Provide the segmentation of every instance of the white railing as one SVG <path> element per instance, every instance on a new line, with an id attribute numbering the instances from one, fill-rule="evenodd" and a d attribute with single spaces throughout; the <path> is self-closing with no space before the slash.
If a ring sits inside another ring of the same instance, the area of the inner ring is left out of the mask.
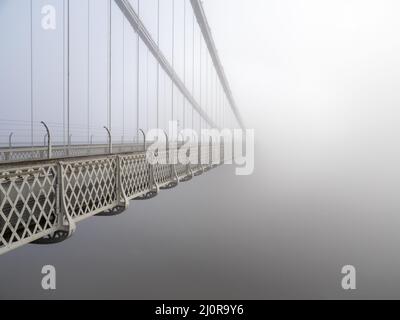
<path id="1" fill-rule="evenodd" d="M 216 163 L 212 163 L 212 153 L 223 149 L 222 144 L 195 144 L 190 147 L 191 159 L 202 159 L 201 164 L 196 161 L 185 164 L 180 164 L 175 161 L 179 148 L 158 150 L 156 155 L 159 162 L 153 165 L 148 162 L 146 151 L 128 152 L 119 154 L 95 156 L 87 156 L 77 159 L 56 159 L 36 161 L 30 165 L 17 163 L 0 166 L 0 255 L 26 244 L 47 239 L 47 243 L 60 242 L 60 232 L 65 238 L 72 235 L 76 227 L 76 223 L 96 215 L 119 208 L 127 209 L 130 200 L 139 199 L 148 199 L 158 194 L 161 189 L 174 187 L 180 182 L 187 181 L 219 164 L 223 164 L 223 151 Z M 40 153 L 48 149 L 44 148 L 34 151 Z M 123 148 L 123 146 L 115 146 L 114 148 Z M 84 146 L 77 150 L 85 150 Z M 57 148 L 53 148 L 53 152 L 57 152 Z"/>

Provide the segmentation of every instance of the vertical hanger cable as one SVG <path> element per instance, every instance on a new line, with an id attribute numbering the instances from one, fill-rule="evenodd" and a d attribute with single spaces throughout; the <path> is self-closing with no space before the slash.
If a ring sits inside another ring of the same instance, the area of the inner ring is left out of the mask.
<path id="1" fill-rule="evenodd" d="M 160 64 L 161 63 L 157 62 L 157 129 L 161 128 L 160 127 L 159 118 L 159 102 L 160 98 L 159 96 L 160 70 Z M 157 5 L 157 45 L 159 51 L 160 43 L 160 0 L 158 0 Z"/>
<path id="2" fill-rule="evenodd" d="M 63 3 L 63 54 L 63 145 L 65 149 L 66 143 L 66 106 L 65 99 L 66 79 L 66 64 L 65 62 L 66 58 L 65 51 L 66 47 L 65 44 L 66 36 L 65 38 L 66 33 L 65 29 L 66 23 L 66 19 L 65 0 Z"/>
<path id="3" fill-rule="evenodd" d="M 112 124 L 111 120 L 112 114 L 111 115 L 112 101 L 112 1 L 114 0 L 109 0 L 108 11 L 108 31 L 107 44 L 108 48 L 107 59 L 107 63 L 108 67 L 107 68 L 107 76 L 108 86 L 107 93 L 108 97 L 107 106 L 107 117 L 108 127 L 111 131 L 111 124 Z"/>
<path id="4" fill-rule="evenodd" d="M 122 143 L 124 143 L 125 129 L 125 18 L 123 14 L 122 16 L 122 38 L 123 36 L 122 45 L 122 115 L 123 119 L 122 126 Z"/>
<path id="5" fill-rule="evenodd" d="M 175 2 L 176 1 L 172 0 L 172 66 L 174 71 L 175 69 L 174 53 L 175 47 L 175 23 Z M 171 117 L 171 121 L 174 121 L 174 84 L 172 80 L 171 82 L 171 103 L 172 101 L 171 108 L 172 115 Z"/>
<path id="6" fill-rule="evenodd" d="M 184 49 L 183 66 L 183 71 L 184 75 L 183 79 L 185 87 L 186 85 L 186 0 L 184 0 L 184 20 L 183 18 L 184 25 L 183 32 L 184 36 L 184 41 L 183 45 Z M 183 129 L 186 129 L 186 99 L 184 95 L 182 95 L 183 99 Z"/>
<path id="7" fill-rule="evenodd" d="M 209 78 L 209 62 L 207 49 L 206 47 L 205 54 L 205 108 L 205 112 L 208 116 L 209 102 L 209 83 L 210 85 Z M 208 124 L 205 125 L 208 126 Z"/>
<path id="8" fill-rule="evenodd" d="M 34 103 L 33 82 L 34 84 L 33 77 L 33 0 L 31 0 L 30 5 L 30 21 L 31 25 L 30 26 L 30 91 L 31 117 L 31 129 L 30 127 L 31 135 L 31 145 L 33 148 L 34 142 L 34 131 L 33 127 L 34 117 Z"/>
<path id="9" fill-rule="evenodd" d="M 200 108 L 202 109 L 202 71 L 202 41 L 201 32 L 199 32 L 199 44 L 200 68 L 200 74 L 199 72 L 200 80 Z M 199 133 L 201 137 L 202 123 L 202 118 L 200 113 L 199 116 Z"/>
<path id="10" fill-rule="evenodd" d="M 87 142 L 89 145 L 90 141 L 90 91 L 91 93 L 90 86 L 90 21 L 90 0 L 87 0 Z"/>
<path id="11" fill-rule="evenodd" d="M 146 60 L 146 126 L 147 130 L 151 129 L 149 127 L 149 105 L 149 65 L 150 53 L 149 49 L 147 49 Z"/>
<path id="12" fill-rule="evenodd" d="M 137 75 L 136 79 L 137 81 L 136 86 L 137 84 L 136 106 L 137 108 L 136 113 L 136 119 L 137 123 L 136 124 L 136 128 L 137 132 L 135 133 L 139 143 L 139 133 L 140 127 L 139 129 L 140 124 L 139 120 L 140 114 L 140 87 L 140 69 L 139 71 L 140 65 L 140 39 L 139 32 L 137 32 L 137 65 L 136 63 L 137 71 Z M 140 0 L 138 0 L 138 12 L 137 12 L 140 19 Z"/>
<path id="13" fill-rule="evenodd" d="M 192 24 L 192 55 L 193 53 L 192 60 L 192 94 L 194 97 L 195 93 L 195 51 L 195 17 L 193 12 L 192 19 L 193 17 Z M 194 109 L 192 106 L 192 129 L 194 129 Z"/>

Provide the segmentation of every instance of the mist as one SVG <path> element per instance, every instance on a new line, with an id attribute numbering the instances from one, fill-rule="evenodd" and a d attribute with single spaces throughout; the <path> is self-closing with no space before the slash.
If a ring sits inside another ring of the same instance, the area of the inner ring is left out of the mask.
<path id="1" fill-rule="evenodd" d="M 80 225 L 71 239 L 59 245 L 48 247 L 27 246 L 0 258 L 0 284 L 0 297 L 170 299 L 318 299 L 399 298 L 400 202 L 398 192 L 400 185 L 400 112 L 399 108 L 400 52 L 400 2 L 392 0 L 204 0 L 204 6 L 225 71 L 246 126 L 256 132 L 255 172 L 252 176 L 236 177 L 232 166 L 225 166 L 147 202 L 133 202 L 126 214 L 110 219 L 93 218 Z M 40 288 L 40 267 L 45 264 L 54 264 L 58 270 L 59 290 L 47 295 Z M 341 289 L 341 268 L 353 264 L 357 270 L 357 290 L 349 292 Z"/>

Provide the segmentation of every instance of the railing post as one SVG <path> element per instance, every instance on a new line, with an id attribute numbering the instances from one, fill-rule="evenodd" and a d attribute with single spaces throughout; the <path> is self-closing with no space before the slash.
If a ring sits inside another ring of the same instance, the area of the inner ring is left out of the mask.
<path id="1" fill-rule="evenodd" d="M 118 206 L 123 208 L 126 209 L 129 207 L 129 201 L 126 196 L 126 194 L 124 188 L 122 184 L 122 157 L 118 155 L 116 157 L 117 164 L 116 169 L 116 186 L 117 188 Z"/>
<path id="2" fill-rule="evenodd" d="M 190 141 L 190 138 L 186 140 L 182 133 L 178 133 L 180 134 L 177 136 L 182 138 L 182 143 L 179 148 L 179 138 L 178 140 L 177 159 L 178 164 L 183 165 L 183 163 L 179 163 L 180 159 L 179 158 L 179 154 L 183 146 L 185 146 L 188 141 Z M 186 175 L 188 175 L 184 178 L 186 178 L 190 176 L 192 177 L 193 175 L 191 171 L 190 164 L 190 160 L 191 148 L 189 145 L 189 148 L 186 153 L 187 160 L 188 162 L 186 165 Z"/>
<path id="3" fill-rule="evenodd" d="M 51 159 L 52 157 L 52 151 L 51 136 L 50 131 L 46 123 L 42 121 L 41 123 L 44 127 L 47 133 L 47 143 L 48 153 L 47 151 L 48 155 L 48 159 Z"/>
<path id="4" fill-rule="evenodd" d="M 122 195 L 121 180 L 121 172 L 120 167 L 121 169 L 121 164 L 120 162 L 121 160 L 119 156 L 117 154 L 116 159 L 116 177 L 116 187 L 118 202 L 121 203 L 122 203 Z"/>
<path id="5" fill-rule="evenodd" d="M 150 165 L 149 163 L 149 183 L 151 187 L 151 189 L 150 193 L 152 193 L 157 195 L 159 193 L 160 189 L 160 188 L 157 182 L 156 175 L 156 168 L 155 170 L 156 165 L 155 163 L 151 163 Z M 146 152 L 148 151 L 145 151 L 145 156 L 147 159 L 147 155 Z M 156 156 L 155 152 L 154 154 L 154 158 Z M 158 153 L 159 155 L 159 151 L 158 149 Z"/>
<path id="6" fill-rule="evenodd" d="M 141 129 L 138 130 L 142 133 L 144 141 L 143 139 L 143 146 L 144 150 L 142 151 L 146 152 L 147 148 L 146 136 L 145 132 Z"/>
<path id="7" fill-rule="evenodd" d="M 12 139 L 14 134 L 12 131 L 9 136 L 9 148 L 12 149 Z"/>
<path id="8" fill-rule="evenodd" d="M 65 191 L 64 180 L 66 173 L 64 169 L 64 162 L 57 162 L 57 177 L 58 175 L 57 184 L 57 210 L 58 216 L 59 230 L 68 232 L 68 238 L 75 232 L 76 228 L 76 224 L 71 216 L 68 211 L 64 193 Z"/>
<path id="9" fill-rule="evenodd" d="M 104 126 L 104 128 L 107 132 L 108 136 L 108 140 L 109 154 L 112 154 L 112 139 L 111 132 L 108 127 Z"/>
<path id="10" fill-rule="evenodd" d="M 177 154 L 179 142 L 178 144 L 178 138 L 176 142 L 174 145 L 174 148 L 176 145 L 176 149 L 174 150 L 172 150 L 172 154 L 173 160 L 171 166 L 172 164 L 172 171 L 175 181 L 178 185 L 179 182 L 179 179 L 178 174 L 176 169 L 177 163 L 176 163 L 178 159 L 177 158 L 178 155 Z"/>
<path id="11" fill-rule="evenodd" d="M 11 160 L 12 150 L 12 138 L 14 134 L 12 131 L 9 136 L 9 152 L 5 152 L 5 160 L 7 161 Z"/>
<path id="12" fill-rule="evenodd" d="M 56 213 L 58 220 L 58 229 L 61 230 L 64 224 L 64 220 L 62 207 L 63 191 L 63 187 L 62 178 L 63 180 L 62 173 L 62 166 L 60 162 L 59 162 L 56 167 L 57 171 L 57 182 L 56 203 Z"/>
<path id="13" fill-rule="evenodd" d="M 164 130 L 164 133 L 166 137 L 166 156 L 167 162 L 170 167 L 171 173 L 171 177 L 169 177 L 175 181 L 173 182 L 178 182 L 179 179 L 178 179 L 174 163 L 173 164 L 173 160 L 171 164 L 170 149 L 170 143 L 168 135 Z"/>

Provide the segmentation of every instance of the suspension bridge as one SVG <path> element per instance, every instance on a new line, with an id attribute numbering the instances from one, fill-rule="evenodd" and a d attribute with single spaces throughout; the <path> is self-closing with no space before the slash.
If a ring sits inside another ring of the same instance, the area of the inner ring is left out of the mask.
<path id="1" fill-rule="evenodd" d="M 0 96 L 1 111 L 0 122 L 0 255 L 29 243 L 50 244 L 63 241 L 74 233 L 79 222 L 94 216 L 112 216 L 124 212 L 132 200 L 148 200 L 158 195 L 162 190 L 171 189 L 231 160 L 234 155 L 227 151 L 225 139 L 204 138 L 202 131 L 206 129 L 244 129 L 244 125 L 227 80 L 202 4 L 200 0 L 78 0 L 49 1 L 46 6 L 35 0 L 18 2 L 7 0 L 0 9 L 0 27 L 4 50 L 1 58 L 5 72 L 0 77 L 2 90 Z M 165 134 L 165 144 L 154 151 L 157 162 L 153 163 L 148 160 L 149 146 L 154 142 L 146 134 L 155 127 Z M 4 25 L 11 21 L 19 25 L 15 34 L 6 37 Z M 183 149 L 189 160 L 185 163 L 178 161 L 178 155 Z M 177 123 L 177 130 L 168 131 L 170 122 Z M 189 136 L 179 133 L 186 129 L 192 129 Z"/>

